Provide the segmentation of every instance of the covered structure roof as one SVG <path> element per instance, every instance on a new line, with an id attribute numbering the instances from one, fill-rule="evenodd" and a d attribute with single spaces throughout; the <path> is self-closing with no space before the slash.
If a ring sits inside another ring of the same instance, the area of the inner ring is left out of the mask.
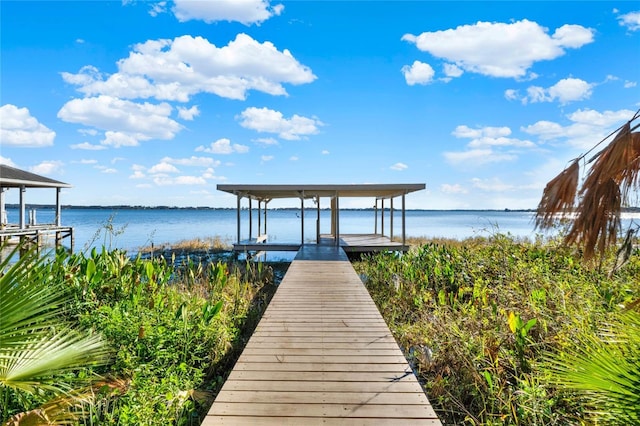
<path id="1" fill-rule="evenodd" d="M 22 187 L 31 188 L 70 188 L 72 185 L 62 182 L 9 166 L 8 165 L 0 164 L 0 187 L 5 188 L 18 188 Z"/>
<path id="2" fill-rule="evenodd" d="M 425 189 L 425 183 L 418 184 L 290 184 L 284 185 L 256 184 L 220 184 L 216 186 L 218 190 L 240 196 L 262 201 L 283 198 L 296 198 L 331 197 L 374 197 L 378 199 L 385 199 L 397 197 L 413 192 Z"/>

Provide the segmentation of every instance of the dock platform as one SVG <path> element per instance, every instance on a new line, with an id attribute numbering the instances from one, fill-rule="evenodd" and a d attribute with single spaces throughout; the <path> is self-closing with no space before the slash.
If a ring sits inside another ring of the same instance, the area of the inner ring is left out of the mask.
<path id="1" fill-rule="evenodd" d="M 341 247 L 318 245 L 304 245 L 299 250 L 256 329 L 201 425 L 274 425 L 293 424 L 297 425 L 334 424 L 365 425 L 410 424 L 440 425 L 441 423 L 373 301 Z"/>

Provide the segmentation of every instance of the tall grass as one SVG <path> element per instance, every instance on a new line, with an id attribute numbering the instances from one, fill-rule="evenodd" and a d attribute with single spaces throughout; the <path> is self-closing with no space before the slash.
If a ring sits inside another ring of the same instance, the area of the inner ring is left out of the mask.
<path id="1" fill-rule="evenodd" d="M 594 336 L 604 323 L 618 317 L 623 307 L 640 297 L 640 255 L 636 249 L 628 263 L 609 277 L 605 268 L 595 269 L 581 262 L 580 254 L 554 243 L 517 241 L 508 236 L 498 234 L 488 238 L 478 238 L 461 242 L 426 243 L 415 247 L 405 255 L 386 253 L 367 258 L 355 265 L 395 336 L 410 359 L 434 407 L 444 421 L 455 424 L 513 424 L 542 425 L 591 423 L 601 420 L 591 402 L 587 402 L 576 389 L 561 385 L 547 360 L 561 358 L 588 336 Z M 614 261 L 612 255 L 608 258 L 611 266 Z"/>

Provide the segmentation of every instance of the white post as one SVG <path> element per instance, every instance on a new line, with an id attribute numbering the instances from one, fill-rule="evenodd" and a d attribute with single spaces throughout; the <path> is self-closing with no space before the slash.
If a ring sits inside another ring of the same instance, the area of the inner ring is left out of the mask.
<path id="1" fill-rule="evenodd" d="M 393 196 L 390 200 L 390 240 L 393 241 L 394 231 L 394 200 Z"/>
<path id="2" fill-rule="evenodd" d="M 237 193 L 237 243 L 240 244 L 241 238 L 241 195 Z"/>
<path id="3" fill-rule="evenodd" d="M 4 194 L 5 188 L 0 188 L 0 229 L 4 228 L 8 221 L 7 214 L 5 206 L 5 199 Z"/>
<path id="4" fill-rule="evenodd" d="M 402 199 L 402 240 L 403 250 L 406 243 L 406 215 L 405 211 L 406 207 L 405 202 L 405 195 L 403 192 Z"/>
<path id="5" fill-rule="evenodd" d="M 24 185 L 20 187 L 20 191 L 19 200 L 20 204 L 19 221 L 19 225 L 20 229 L 25 229 L 25 212 L 26 208 L 25 201 L 25 195 L 26 189 Z"/>
<path id="6" fill-rule="evenodd" d="M 57 188 L 56 195 L 56 216 L 55 220 L 56 226 L 60 227 L 61 225 L 61 188 Z"/>
<path id="7" fill-rule="evenodd" d="M 304 244 L 304 192 L 302 192 L 301 195 L 301 244 Z"/>
<path id="8" fill-rule="evenodd" d="M 336 235 L 335 244 L 338 248 L 339 246 L 340 233 L 339 218 L 339 208 L 340 210 L 339 203 L 339 196 L 337 192 L 336 194 L 336 199 L 335 197 L 336 203 Z"/>

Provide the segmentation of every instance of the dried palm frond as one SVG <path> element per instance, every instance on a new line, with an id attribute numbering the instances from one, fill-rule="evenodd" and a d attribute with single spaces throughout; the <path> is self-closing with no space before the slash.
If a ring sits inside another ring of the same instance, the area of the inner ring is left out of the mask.
<path id="1" fill-rule="evenodd" d="M 577 191 L 579 174 L 579 160 L 575 159 L 571 165 L 564 170 L 547 184 L 543 192 L 542 198 L 538 206 L 535 218 L 536 226 L 543 229 L 552 227 L 557 219 L 561 218 L 571 212 L 574 205 Z"/>
<path id="2" fill-rule="evenodd" d="M 583 187 L 584 194 L 577 208 L 578 213 L 565 239 L 566 244 L 578 243 L 583 245 L 585 259 L 591 259 L 597 251 L 602 254 L 610 244 L 615 243 L 620 225 L 620 213 L 622 200 L 619 186 L 612 178 L 593 186 Z"/>

